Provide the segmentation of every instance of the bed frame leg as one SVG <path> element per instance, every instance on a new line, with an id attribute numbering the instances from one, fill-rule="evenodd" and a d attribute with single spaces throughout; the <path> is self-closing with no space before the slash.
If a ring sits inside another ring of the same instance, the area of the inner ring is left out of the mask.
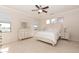
<path id="1" fill-rule="evenodd" d="M 55 45 L 56 44 L 52 44 L 53 48 Z"/>

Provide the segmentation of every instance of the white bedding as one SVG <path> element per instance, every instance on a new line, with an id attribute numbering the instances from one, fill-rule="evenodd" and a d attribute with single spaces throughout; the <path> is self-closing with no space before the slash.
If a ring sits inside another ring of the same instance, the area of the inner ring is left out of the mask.
<path id="1" fill-rule="evenodd" d="M 60 34 L 59 30 L 46 30 L 44 31 L 39 31 L 35 33 L 34 37 L 38 38 L 38 40 L 41 40 L 46 42 L 51 43 L 54 45 L 56 44 Z"/>

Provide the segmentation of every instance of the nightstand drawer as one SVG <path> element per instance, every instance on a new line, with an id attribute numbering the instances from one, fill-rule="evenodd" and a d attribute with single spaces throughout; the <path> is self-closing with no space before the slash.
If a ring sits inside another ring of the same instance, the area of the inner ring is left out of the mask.
<path id="1" fill-rule="evenodd" d="M 70 34 L 69 33 L 65 33 L 65 39 L 69 39 Z"/>
<path id="2" fill-rule="evenodd" d="M 61 34 L 61 38 L 66 39 L 70 39 L 70 34 L 67 32 L 65 32 L 62 36 Z"/>

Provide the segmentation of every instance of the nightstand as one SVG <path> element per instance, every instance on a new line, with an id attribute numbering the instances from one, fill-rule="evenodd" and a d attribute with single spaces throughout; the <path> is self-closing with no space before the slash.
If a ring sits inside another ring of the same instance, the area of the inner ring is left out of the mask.
<path id="1" fill-rule="evenodd" d="M 69 40 L 70 36 L 71 35 L 67 32 L 66 32 L 61 35 L 61 39 L 65 39 Z"/>

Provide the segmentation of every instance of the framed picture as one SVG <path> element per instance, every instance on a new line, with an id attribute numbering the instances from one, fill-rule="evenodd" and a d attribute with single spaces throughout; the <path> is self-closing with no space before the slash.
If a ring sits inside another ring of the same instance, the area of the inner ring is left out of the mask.
<path id="1" fill-rule="evenodd" d="M 27 22 L 21 22 L 21 27 L 23 28 L 27 28 Z"/>

